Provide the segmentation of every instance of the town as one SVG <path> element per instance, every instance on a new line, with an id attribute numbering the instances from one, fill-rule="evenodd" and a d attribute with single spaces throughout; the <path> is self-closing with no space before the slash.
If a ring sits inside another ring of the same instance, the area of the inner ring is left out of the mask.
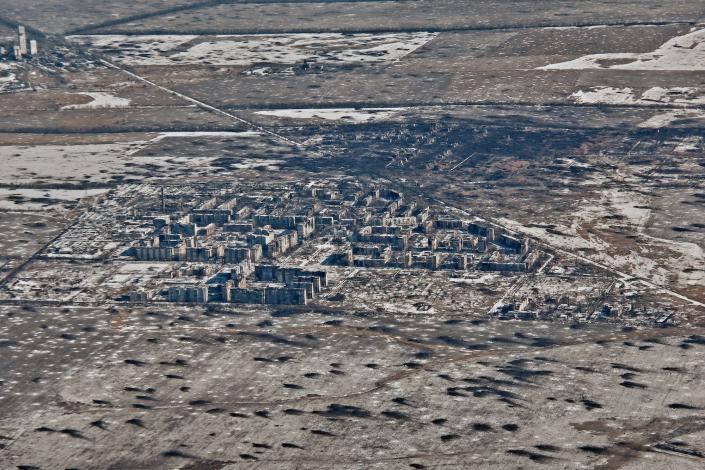
<path id="1" fill-rule="evenodd" d="M 698 469 L 705 467 L 705 372 L 705 3 L 701 0 L 214 0 L 194 1 L 0 0 L 0 470 L 147 469 L 151 470 Z"/>
<path id="2" fill-rule="evenodd" d="M 212 183 L 182 185 L 154 184 L 124 185 L 96 198 L 92 208 L 46 247 L 0 294 L 17 301 L 41 299 L 62 302 L 81 299 L 140 305 L 155 302 L 186 304 L 335 305 L 358 276 L 367 275 L 381 284 L 391 272 L 411 276 L 399 293 L 408 300 L 419 298 L 413 310 L 429 311 L 428 295 L 415 294 L 413 284 L 433 275 L 442 291 L 457 283 L 477 284 L 455 298 L 455 309 L 465 305 L 463 298 L 485 299 L 484 315 L 501 319 L 546 320 L 569 322 L 609 321 L 666 326 L 679 321 L 673 308 L 655 306 L 646 291 L 593 267 L 565 259 L 549 248 L 470 213 L 432 203 L 388 183 L 347 179 L 271 185 Z M 488 292 L 485 283 L 509 284 L 501 300 Z M 62 272 L 62 279 L 46 280 L 46 273 Z M 347 294 L 351 299 L 364 295 L 365 289 Z M 355 309 L 365 305 L 361 300 L 348 307 Z M 77 280 L 68 281 L 73 270 Z M 33 280 L 42 271 L 41 281 Z"/>

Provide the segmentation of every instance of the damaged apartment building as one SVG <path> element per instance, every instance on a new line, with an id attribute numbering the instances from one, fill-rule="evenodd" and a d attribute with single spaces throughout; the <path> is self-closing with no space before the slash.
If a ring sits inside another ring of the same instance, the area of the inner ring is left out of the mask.
<path id="1" fill-rule="evenodd" d="M 169 211 L 162 195 L 161 211 L 151 218 L 152 229 L 148 236 L 134 244 L 127 254 L 139 261 L 170 261 L 188 263 L 204 263 L 218 266 L 225 270 L 207 281 L 172 280 L 166 290 L 166 299 L 173 302 L 220 302 L 278 304 L 305 304 L 316 296 L 326 284 L 326 273 L 310 273 L 294 268 L 277 268 L 270 274 L 266 264 L 258 264 L 266 259 L 273 260 L 294 248 L 315 231 L 315 220 L 309 207 L 286 208 L 279 205 L 290 197 L 286 195 L 264 199 L 264 204 L 248 204 L 255 201 L 246 199 L 240 202 L 234 197 L 212 197 L 184 213 Z M 248 287 L 249 282 L 257 285 Z"/>
<path id="2" fill-rule="evenodd" d="M 358 200 L 357 213 L 359 217 L 349 226 L 348 247 L 333 257 L 330 262 L 334 264 L 367 268 L 402 268 L 494 271 L 507 272 L 529 272 L 536 268 L 542 256 L 540 251 L 532 249 L 528 239 L 515 237 L 483 223 L 434 215 L 429 207 L 421 206 L 414 201 L 405 201 L 402 193 L 389 190 L 377 190 Z"/>
<path id="3" fill-rule="evenodd" d="M 140 262 L 171 262 L 206 265 L 217 274 L 199 277 L 175 275 L 160 294 L 172 302 L 225 302 L 263 304 L 307 304 L 327 285 L 325 272 L 278 266 L 278 259 L 308 243 L 323 239 L 340 248 L 317 263 L 363 268 L 382 268 L 527 272 L 535 269 L 543 253 L 532 248 L 528 240 L 515 237 L 481 222 L 456 219 L 400 192 L 383 186 L 368 186 L 352 180 L 337 183 L 320 182 L 265 188 L 255 186 L 239 189 L 218 187 L 195 190 L 191 193 L 173 189 L 166 196 L 163 187 L 156 203 L 133 214 L 134 223 L 140 223 L 144 234 L 139 240 L 132 242 L 127 255 Z"/>

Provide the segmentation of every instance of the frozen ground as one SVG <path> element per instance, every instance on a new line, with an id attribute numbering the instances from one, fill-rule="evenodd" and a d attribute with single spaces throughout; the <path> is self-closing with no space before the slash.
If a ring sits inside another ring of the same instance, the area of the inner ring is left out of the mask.
<path id="1" fill-rule="evenodd" d="M 117 61 L 127 65 L 186 65 L 205 64 L 227 66 L 250 66 L 256 64 L 295 64 L 304 62 L 326 64 L 345 64 L 391 62 L 407 55 L 436 37 L 435 33 L 422 32 L 416 33 L 362 34 L 338 34 L 334 33 L 224 36 L 201 37 L 189 35 L 157 35 L 131 36 L 111 35 L 75 36 L 68 38 L 77 43 L 97 48 L 114 56 Z"/>
<path id="2" fill-rule="evenodd" d="M 554 246 L 583 254 L 588 258 L 633 276 L 649 280 L 657 285 L 684 288 L 701 285 L 704 280 L 702 268 L 705 264 L 705 250 L 691 241 L 677 241 L 648 235 L 647 226 L 651 217 L 650 198 L 638 192 L 611 188 L 600 189 L 600 199 L 597 203 L 586 200 L 576 206 L 580 207 L 550 230 L 530 224 L 522 224 L 506 218 L 499 220 L 507 226 L 542 240 Z M 626 230 L 644 240 L 638 241 L 623 235 Z"/>
<path id="3" fill-rule="evenodd" d="M 694 120 L 700 120 L 705 119 L 705 112 L 694 110 L 677 110 L 673 111 L 668 111 L 656 114 L 652 117 L 641 123 L 638 126 L 642 128 L 662 128 L 678 122 Z"/>
<path id="4" fill-rule="evenodd" d="M 652 105 L 656 106 L 665 104 L 688 105 L 701 105 L 705 104 L 705 91 L 701 89 L 693 87 L 673 87 L 669 88 L 657 87 L 650 88 L 640 94 L 631 88 L 620 88 L 601 86 L 603 87 L 593 87 L 587 91 L 580 90 L 569 97 L 579 103 L 600 104 L 623 104 L 628 105 L 632 104 L 647 105 Z"/>
<path id="5" fill-rule="evenodd" d="M 587 104 L 605 104 L 649 106 L 670 105 L 683 106 L 682 110 L 671 110 L 660 112 L 637 125 L 642 128 L 660 128 L 665 127 L 675 122 L 686 120 L 697 120 L 705 118 L 705 112 L 698 109 L 685 109 L 691 106 L 702 106 L 705 102 L 705 89 L 693 87 L 673 87 L 669 88 L 657 87 L 650 88 L 640 93 L 629 87 L 620 88 L 605 86 L 599 86 L 584 90 L 580 90 L 570 95 L 570 99 L 578 103 Z"/>
<path id="6" fill-rule="evenodd" d="M 255 146 L 261 139 L 261 134 L 254 132 L 231 132 L 195 131 L 191 132 L 162 132 L 144 140 L 111 143 L 63 145 L 10 145 L 0 146 L 0 158 L 3 162 L 3 170 L 0 174 L 0 183 L 15 185 L 42 185 L 63 183 L 72 185 L 93 184 L 107 184 L 135 176 L 151 179 L 164 177 L 167 173 L 162 173 L 157 169 L 169 169 L 171 177 L 179 173 L 186 175 L 208 174 L 216 170 L 209 165 L 218 161 L 221 156 L 216 153 L 203 152 L 198 155 L 180 156 L 174 151 L 164 151 L 145 158 L 139 154 L 158 144 L 168 142 L 177 149 L 186 145 L 193 146 L 192 142 L 199 139 L 236 140 L 251 141 Z M 257 158 L 247 154 L 247 158 L 233 161 L 234 168 L 252 168 L 259 167 L 273 169 L 280 160 Z"/>
<path id="7" fill-rule="evenodd" d="M 131 99 L 121 98 L 107 92 L 82 92 L 79 94 L 88 96 L 93 100 L 84 104 L 65 105 L 61 108 L 67 110 L 76 109 L 89 109 L 112 108 L 120 108 L 129 107 Z"/>
<path id="8" fill-rule="evenodd" d="M 405 108 L 367 108 L 363 109 L 349 108 L 328 108 L 324 109 L 287 109 L 258 111 L 254 114 L 290 119 L 320 119 L 328 121 L 337 121 L 359 123 L 365 123 L 388 119 L 405 110 Z"/>
<path id="9" fill-rule="evenodd" d="M 143 142 L 132 143 L 73 145 L 14 146 L 0 146 L 0 156 L 3 162 L 2 182 L 8 184 L 44 183 L 51 182 L 79 182 L 88 181 L 93 182 L 108 181 L 113 174 L 121 172 L 124 167 L 123 157 L 136 146 L 142 146 Z"/>
<path id="10" fill-rule="evenodd" d="M 78 190 L 56 189 L 30 189 L 24 188 L 16 189 L 0 188 L 0 209 L 19 210 L 31 210 L 42 211 L 51 208 L 60 208 L 63 203 L 74 203 L 83 198 L 98 195 L 107 191 L 107 189 L 92 189 Z"/>
<path id="11" fill-rule="evenodd" d="M 33 254 L 45 243 L 61 231 L 67 223 L 63 214 L 41 210 L 34 212 L 2 209 L 0 213 L 0 277 L 4 277 L 9 271 L 20 264 Z"/>
<path id="12" fill-rule="evenodd" d="M 11 64 L 4 63 L 0 63 L 0 93 L 10 90 L 17 87 L 21 82 L 17 79 L 16 70 L 17 67 Z"/>
<path id="13" fill-rule="evenodd" d="M 672 38 L 651 53 L 632 53 L 628 52 L 591 54 L 570 61 L 547 65 L 539 68 L 545 70 L 573 70 L 596 69 L 653 71 L 705 71 L 705 29 L 697 29 L 685 35 Z"/>
<path id="14" fill-rule="evenodd" d="M 678 449 L 700 449 L 705 442 L 698 410 L 705 404 L 697 389 L 703 382 L 701 338 L 678 330 L 656 337 L 649 331 L 618 332 L 601 325 L 571 327 L 538 323 L 469 321 L 462 317 L 429 315 L 424 318 L 383 315 L 352 316 L 333 312 L 242 310 L 208 312 L 193 308 L 118 308 L 111 310 L 70 306 L 60 314 L 43 307 L 2 307 L 0 374 L 0 403 L 7 411 L 0 420 L 5 460 L 13 465 L 81 468 L 89 455 L 92 467 L 167 468 L 355 468 L 572 468 L 668 468 L 699 468 L 700 461 L 658 451 L 658 446 L 670 442 Z"/>

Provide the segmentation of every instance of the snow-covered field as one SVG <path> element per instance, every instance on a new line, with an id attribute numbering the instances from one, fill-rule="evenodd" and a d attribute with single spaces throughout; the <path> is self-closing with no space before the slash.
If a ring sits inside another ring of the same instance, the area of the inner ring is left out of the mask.
<path id="1" fill-rule="evenodd" d="M 70 202 L 74 202 L 86 197 L 98 195 L 107 192 L 107 189 L 72 190 L 60 189 L 14 189 L 0 188 L 0 209 L 41 210 L 56 203 L 56 201 Z"/>
<path id="2" fill-rule="evenodd" d="M 551 64 L 537 68 L 541 70 L 587 70 L 591 69 L 649 71 L 655 72 L 664 71 L 705 71 L 705 29 L 692 28 L 689 33 L 671 38 L 652 52 L 642 53 L 625 52 L 592 54 L 583 56 L 569 61 Z M 601 86 L 574 92 L 569 98 L 579 103 L 601 104 L 644 105 L 675 104 L 684 106 L 705 104 L 705 93 L 702 88 L 684 87 L 653 87 L 638 95 L 631 87 L 619 88 L 607 86 Z M 655 115 L 640 124 L 641 128 L 660 128 L 685 119 L 705 119 L 705 113 L 698 110 L 669 110 Z"/>
<path id="3" fill-rule="evenodd" d="M 673 87 L 669 88 L 655 87 L 648 89 L 639 95 L 636 91 L 628 87 L 620 88 L 605 86 L 599 86 L 584 90 L 580 90 L 570 95 L 570 99 L 578 103 L 587 104 L 607 104 L 648 106 L 669 105 L 680 105 L 684 107 L 691 105 L 705 105 L 705 91 L 694 87 Z M 695 109 L 684 109 L 682 110 L 671 110 L 659 113 L 638 125 L 643 128 L 658 128 L 666 126 L 683 119 L 705 119 L 705 112 Z"/>
<path id="4" fill-rule="evenodd" d="M 684 153 L 701 151 L 705 148 L 704 145 L 705 144 L 703 136 L 689 136 L 680 141 L 680 143 L 674 148 L 674 152 L 679 153 Z"/>
<path id="5" fill-rule="evenodd" d="M 639 124 L 639 127 L 646 128 L 659 128 L 667 126 L 680 120 L 697 119 L 705 119 L 705 112 L 693 110 L 677 110 L 673 111 L 668 111 L 657 114 L 645 121 Z"/>
<path id="6" fill-rule="evenodd" d="M 498 220 L 504 225 L 542 240 L 552 245 L 578 253 L 584 250 L 589 252 L 586 257 L 630 275 L 642 278 L 663 286 L 669 285 L 685 287 L 702 284 L 705 280 L 702 269 L 705 264 L 705 250 L 694 243 L 670 240 L 646 234 L 646 227 L 651 217 L 650 199 L 634 191 L 623 191 L 615 188 L 601 189 L 601 200 L 597 203 L 586 201 L 579 205 L 579 209 L 573 212 L 571 218 L 565 220 L 557 227 L 562 235 L 549 232 L 543 228 L 523 225 L 511 219 L 503 218 Z M 649 240 L 648 245 L 632 247 L 627 251 L 617 246 L 612 246 L 609 239 L 603 239 L 599 234 L 603 232 L 609 233 L 612 225 L 607 216 L 617 216 L 621 225 L 628 225 L 641 236 Z M 590 234 L 584 229 L 590 225 L 594 225 L 594 230 Z"/>
<path id="7" fill-rule="evenodd" d="M 403 108 L 368 108 L 364 109 L 346 108 L 331 108 L 329 109 L 288 109 L 257 111 L 255 114 L 281 118 L 298 119 L 320 119 L 334 121 L 344 121 L 356 123 L 365 123 L 385 120 L 395 116 L 398 112 L 403 111 Z"/>
<path id="8" fill-rule="evenodd" d="M 4 63 L 0 63 L 0 92 L 7 91 L 12 88 L 16 88 L 20 83 L 17 79 L 15 71 L 15 66 L 10 64 Z"/>
<path id="9" fill-rule="evenodd" d="M 238 132 L 228 131 L 181 131 L 179 132 L 162 132 L 148 141 L 135 143 L 139 145 L 133 145 L 133 149 L 128 152 L 127 155 L 132 155 L 138 152 L 148 145 L 154 143 L 161 141 L 168 138 L 196 138 L 201 137 L 224 138 L 245 138 L 262 137 L 261 133 L 254 131 L 242 131 Z"/>
<path id="10" fill-rule="evenodd" d="M 294 64 L 305 61 L 326 64 L 367 63 L 390 62 L 402 58 L 435 38 L 438 33 L 424 32 L 413 33 L 357 34 L 322 33 L 316 34 L 232 35 L 205 37 L 189 35 L 145 35 L 139 36 L 103 35 L 71 36 L 70 40 L 113 54 L 116 61 L 129 65 L 188 65 L 207 64 L 229 66 L 250 66 L 257 63 Z"/>
<path id="11" fill-rule="evenodd" d="M 669 71 L 705 71 L 705 29 L 698 29 L 684 35 L 672 38 L 652 52 L 646 53 L 605 53 L 588 55 L 572 60 L 544 66 L 539 68 L 545 70 L 573 70 L 596 69 L 630 70 Z"/>
<path id="12" fill-rule="evenodd" d="M 62 109 L 66 110 L 79 109 L 92 109 L 115 108 L 120 108 L 129 107 L 131 99 L 121 98 L 107 92 L 82 92 L 77 94 L 89 96 L 93 100 L 87 103 L 63 106 Z"/>
<path id="13" fill-rule="evenodd" d="M 61 145 L 19 146 L 0 146 L 0 159 L 2 163 L 2 172 L 0 172 L 0 183 L 16 184 L 55 181 L 66 182 L 91 180 L 89 181 L 108 180 L 111 174 L 122 172 L 124 168 L 122 157 L 132 150 L 131 143 L 117 143 L 109 144 Z M 133 144 L 144 145 L 142 141 Z"/>
<path id="14" fill-rule="evenodd" d="M 71 36 L 67 38 L 78 43 L 102 49 L 108 52 L 120 52 L 119 56 L 121 62 L 137 65 L 147 65 L 143 62 L 149 62 L 151 58 L 156 58 L 198 37 L 193 35 L 140 35 L 136 36 L 116 35 L 91 35 L 87 36 Z M 168 63 L 170 63 L 167 56 L 163 59 Z M 139 61 L 141 57 L 144 61 Z"/>
<path id="15" fill-rule="evenodd" d="M 572 94 L 570 98 L 579 103 L 602 104 L 619 104 L 658 105 L 668 104 L 689 105 L 700 105 L 705 104 L 705 91 L 694 87 L 673 87 L 669 88 L 657 87 L 653 87 L 643 92 L 640 96 L 631 88 L 627 87 L 623 88 L 619 88 L 604 86 L 592 87 L 586 91 L 580 90 Z"/>
<path id="16" fill-rule="evenodd" d="M 620 88 L 601 86 L 593 87 L 586 91 L 580 90 L 572 94 L 569 98 L 579 103 L 594 104 L 636 104 L 637 100 L 631 88 Z"/>
<path id="17" fill-rule="evenodd" d="M 181 146 L 181 141 L 202 137 L 226 139 L 257 139 L 263 137 L 259 132 L 248 131 L 244 132 L 165 132 L 157 134 L 141 135 L 141 140 L 113 143 L 62 145 L 10 145 L 0 146 L 0 160 L 2 164 L 0 172 L 0 184 L 29 185 L 52 183 L 72 183 L 79 186 L 83 183 L 109 183 L 116 177 L 138 177 L 144 179 L 161 178 L 168 174 L 173 176 L 200 175 L 225 171 L 220 167 L 213 166 L 222 157 L 216 153 L 190 156 L 178 156 L 167 150 L 149 155 L 137 155 L 140 151 L 165 139 L 172 139 L 175 147 Z M 259 169 L 277 171 L 284 160 L 247 157 L 232 161 L 230 167 L 234 170 Z"/>
<path id="18" fill-rule="evenodd" d="M 182 138 L 207 137 L 241 138 L 254 137 L 262 137 L 261 133 L 254 131 L 242 131 L 238 132 L 228 131 L 185 131 L 181 132 L 162 132 L 154 139 L 149 142 L 154 142 L 162 140 L 166 138 L 175 138 L 173 137 Z"/>

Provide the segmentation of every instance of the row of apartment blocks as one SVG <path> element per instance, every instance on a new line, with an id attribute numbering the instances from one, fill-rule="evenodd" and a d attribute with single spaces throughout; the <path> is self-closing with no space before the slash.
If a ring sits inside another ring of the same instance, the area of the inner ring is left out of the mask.
<path id="1" fill-rule="evenodd" d="M 450 251 L 486 251 L 486 244 L 492 242 L 502 246 L 506 249 L 523 255 L 529 250 L 528 239 L 518 238 L 502 232 L 498 232 L 492 227 L 476 223 L 453 219 L 442 219 L 420 223 L 414 222 L 417 218 L 411 217 L 408 224 L 398 223 L 398 217 L 387 219 L 396 223 L 381 223 L 363 226 L 352 233 L 351 239 L 352 243 L 375 243 L 389 246 L 397 250 L 404 250 L 418 247 L 420 241 L 424 249 L 428 248 L 434 250 L 446 248 Z M 431 235 L 423 236 L 419 233 Z"/>
<path id="2" fill-rule="evenodd" d="M 365 226 L 351 234 L 351 247 L 347 250 L 339 253 L 330 260 L 333 264 L 341 264 L 349 266 L 377 268 L 385 267 L 465 270 L 476 255 L 484 257 L 476 266 L 477 270 L 521 272 L 531 271 L 539 261 L 540 252 L 531 250 L 528 238 L 519 238 L 497 230 L 490 226 L 474 222 L 468 222 L 458 219 L 440 219 L 433 221 L 424 220 L 424 226 L 414 228 L 413 223 L 406 227 L 398 225 L 381 225 Z M 483 254 L 491 251 L 489 257 Z"/>
<path id="3" fill-rule="evenodd" d="M 467 254 L 452 254 L 425 252 L 416 253 L 412 252 L 395 253 L 388 247 L 356 246 L 337 256 L 333 264 L 342 264 L 348 266 L 371 268 L 408 268 L 438 270 L 442 269 L 455 270 L 467 270 L 471 257 Z"/>
<path id="4" fill-rule="evenodd" d="M 255 265 L 253 271 L 245 274 L 240 270 L 234 270 L 230 273 L 221 273 L 205 283 L 198 285 L 180 285 L 168 287 L 167 300 L 171 302 L 191 303 L 227 302 L 241 304 L 294 305 L 305 305 L 316 297 L 327 285 L 327 273 L 323 271 L 310 271 L 299 268 L 290 268 L 271 265 Z M 247 276 L 254 273 L 254 278 L 248 283 Z"/>
<path id="5" fill-rule="evenodd" d="M 344 252 L 335 255 L 332 264 L 341 264 L 347 266 L 370 268 L 405 268 L 437 270 L 467 270 L 473 260 L 473 255 L 456 253 L 454 254 L 434 252 L 429 251 L 417 253 L 407 251 L 396 255 L 391 249 L 373 250 L 368 250 L 362 255 L 358 246 Z M 516 260 L 495 260 L 493 256 L 500 252 L 494 252 L 490 259 L 477 262 L 476 269 L 480 271 L 529 272 L 536 268 L 541 258 L 541 253 L 537 251 L 532 251 Z"/>
<path id="6" fill-rule="evenodd" d="M 416 251 L 478 252 L 486 252 L 488 247 L 487 240 L 484 238 L 456 231 L 448 232 L 439 232 L 427 234 L 403 231 L 397 226 L 367 226 L 352 234 L 351 241 L 355 244 L 362 245 L 366 244 L 384 246 L 399 251 L 411 250 Z M 526 247 L 520 245 L 516 249 L 518 253 Z M 504 245 L 508 249 L 514 250 L 514 246 Z"/>
<path id="7" fill-rule="evenodd" d="M 419 219 L 423 220 L 428 217 L 429 209 L 419 208 L 415 202 L 405 205 L 402 192 L 378 187 L 363 193 L 362 188 L 357 188 L 353 191 L 343 193 L 336 191 L 322 190 L 314 188 L 305 188 L 298 191 L 299 196 L 311 197 L 315 198 L 310 206 L 315 219 L 316 224 L 322 226 L 359 227 L 367 225 L 415 225 L 419 223 Z"/>
<path id="8" fill-rule="evenodd" d="M 169 224 L 166 232 L 135 243 L 128 254 L 132 254 L 138 261 L 187 261 L 196 262 L 221 261 L 232 263 L 248 259 L 255 263 L 263 257 L 276 257 L 299 245 L 300 238 L 298 230 L 284 229 L 276 229 L 268 225 L 264 227 L 255 227 L 250 223 L 225 224 L 222 231 L 226 236 L 212 243 L 199 245 L 199 237 L 211 237 L 216 231 L 216 225 L 212 223 L 204 227 L 189 223 Z M 315 228 L 315 222 L 311 219 L 304 224 L 303 236 L 308 236 Z M 241 233 L 228 242 L 227 233 Z"/>

